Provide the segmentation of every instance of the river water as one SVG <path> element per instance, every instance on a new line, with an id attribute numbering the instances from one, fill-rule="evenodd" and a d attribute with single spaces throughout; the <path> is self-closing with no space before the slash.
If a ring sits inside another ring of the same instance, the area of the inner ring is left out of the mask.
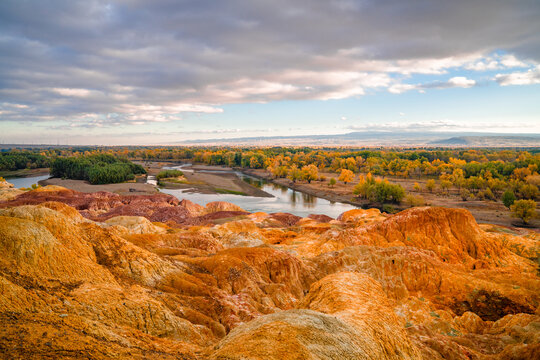
<path id="1" fill-rule="evenodd" d="M 38 185 L 37 184 L 39 181 L 44 180 L 49 178 L 49 175 L 40 175 L 42 176 L 26 177 L 22 177 L 8 178 L 5 180 L 14 185 L 15 188 L 29 188 L 34 184 Z"/>
<path id="2" fill-rule="evenodd" d="M 189 190 L 181 189 L 160 189 L 160 191 L 174 196 L 181 200 L 186 199 L 203 206 L 212 201 L 223 201 L 233 203 L 241 207 L 249 212 L 256 212 L 260 211 L 268 213 L 277 212 L 285 212 L 304 217 L 310 214 L 324 214 L 335 218 L 340 214 L 348 210 L 356 208 L 355 206 L 337 202 L 333 202 L 307 194 L 289 189 L 289 188 L 237 172 L 235 172 L 241 179 L 259 188 L 275 197 L 269 198 L 256 197 L 228 194 L 208 194 L 190 193 Z M 6 179 L 8 181 L 18 188 L 23 187 L 27 188 L 41 180 L 48 179 L 48 175 L 31 177 Z M 149 176 L 147 182 L 155 185 L 155 177 Z M 180 167 L 172 167 L 176 169 L 181 168 L 182 171 L 191 171 L 184 168 L 187 164 Z M 219 172 L 210 170 L 198 170 L 205 172 Z"/>
<path id="3" fill-rule="evenodd" d="M 205 205 L 209 202 L 216 201 L 224 201 L 236 204 L 249 212 L 256 212 L 260 211 L 268 213 L 277 212 L 285 212 L 304 217 L 310 214 L 324 214 L 335 218 L 343 212 L 357 208 L 349 204 L 334 202 L 311 195 L 296 191 L 284 186 L 276 184 L 235 171 L 236 175 L 241 179 L 254 186 L 255 186 L 275 197 L 270 198 L 254 197 L 229 194 L 207 194 L 191 193 L 185 189 L 160 189 L 161 192 L 170 194 L 180 199 L 187 199 L 193 202 L 201 205 Z M 165 169 L 179 169 L 185 172 L 194 171 L 185 168 L 190 164 L 173 167 L 168 167 Z M 223 171 L 203 170 L 196 170 L 200 172 L 218 173 Z"/>

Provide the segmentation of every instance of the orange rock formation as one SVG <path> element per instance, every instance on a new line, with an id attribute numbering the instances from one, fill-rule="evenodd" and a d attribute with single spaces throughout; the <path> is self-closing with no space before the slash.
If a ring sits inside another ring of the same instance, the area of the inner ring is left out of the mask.
<path id="1" fill-rule="evenodd" d="M 538 233 L 521 233 L 491 225 L 478 225 L 467 211 L 441 208 L 414 208 L 389 217 L 374 210 L 351 210 L 334 220 L 325 216 L 296 217 L 290 214 L 249 214 L 231 203 L 210 203 L 205 207 L 161 195 L 153 197 L 125 197 L 107 193 L 83 194 L 55 186 L 3 197 L 2 191 L 12 191 L 6 185 L 0 193 L 0 251 L 0 352 L 2 358 L 27 359 L 49 358 L 60 359 L 428 359 L 540 359 L 540 281 L 538 265 Z"/>

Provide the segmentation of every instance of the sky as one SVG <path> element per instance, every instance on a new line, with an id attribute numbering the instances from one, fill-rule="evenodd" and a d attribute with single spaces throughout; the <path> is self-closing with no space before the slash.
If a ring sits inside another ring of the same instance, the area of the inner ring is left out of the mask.
<path id="1" fill-rule="evenodd" d="M 403 131 L 540 133 L 540 0 L 461 0 L 447 1 L 425 0 L 335 0 L 319 1 L 297 0 L 236 1 L 120 0 L 116 1 L 2 0 L 0 4 L 0 142 L 5 143 L 116 145 L 133 144 L 171 144 L 185 140 L 257 136 L 335 134 L 356 131 Z"/>

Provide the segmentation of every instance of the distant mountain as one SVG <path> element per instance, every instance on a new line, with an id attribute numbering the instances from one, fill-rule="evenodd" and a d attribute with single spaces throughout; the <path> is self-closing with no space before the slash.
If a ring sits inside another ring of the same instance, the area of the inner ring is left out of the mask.
<path id="1" fill-rule="evenodd" d="M 325 135 L 272 136 L 266 137 L 249 137 L 233 138 L 211 139 L 189 140 L 176 142 L 175 144 L 194 145 L 229 145 L 252 146 L 305 146 L 309 145 L 316 146 L 383 146 L 387 147 L 398 146 L 420 146 L 479 147 L 540 147 L 540 134 L 517 134 L 509 136 L 502 136 L 497 133 L 459 133 L 437 132 L 396 132 L 369 131 L 365 132 L 352 132 L 343 134 Z"/>
<path id="2" fill-rule="evenodd" d="M 540 146 L 540 134 L 531 134 L 533 135 L 521 136 L 465 136 L 453 137 L 446 139 L 433 141 L 429 143 L 433 145 L 452 146 L 482 147 L 509 146 Z"/>

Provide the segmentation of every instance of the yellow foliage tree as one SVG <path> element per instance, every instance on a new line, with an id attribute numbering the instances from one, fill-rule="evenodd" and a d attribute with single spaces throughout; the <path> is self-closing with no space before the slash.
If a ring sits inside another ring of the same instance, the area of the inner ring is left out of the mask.
<path id="1" fill-rule="evenodd" d="M 344 182 L 345 184 L 349 182 L 353 181 L 354 177 L 354 173 L 351 171 L 347 169 L 342 169 L 340 174 L 338 178 L 338 180 Z"/>

